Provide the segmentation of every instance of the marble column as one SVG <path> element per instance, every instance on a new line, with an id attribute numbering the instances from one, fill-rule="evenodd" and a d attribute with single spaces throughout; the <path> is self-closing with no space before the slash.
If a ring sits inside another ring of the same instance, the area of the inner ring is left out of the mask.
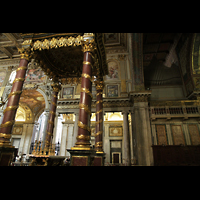
<path id="1" fill-rule="evenodd" d="M 130 148 L 130 140 L 129 127 L 128 116 L 128 112 L 126 111 L 124 111 L 122 112 L 123 116 L 123 146 L 124 150 L 123 163 L 128 166 L 132 165 L 131 164 Z"/>
<path id="2" fill-rule="evenodd" d="M 42 143 L 43 141 L 42 146 L 42 150 L 44 147 L 45 143 L 46 133 L 48 121 L 49 111 L 45 111 L 44 116 L 45 120 L 44 118 L 44 125 L 43 134 Z"/>
<path id="3" fill-rule="evenodd" d="M 54 121 L 56 113 L 57 100 L 58 96 L 58 94 L 59 90 L 60 92 L 61 86 L 59 83 L 55 83 L 51 85 L 53 89 L 52 97 L 51 102 L 50 112 L 49 114 L 47 127 L 46 131 L 46 135 L 44 151 L 48 151 L 49 148 L 52 143 L 53 135 L 54 125 Z"/>
<path id="4" fill-rule="evenodd" d="M 72 147 L 75 146 L 76 140 L 76 138 L 78 134 L 78 126 L 79 112 L 78 111 L 73 114 L 75 114 L 75 118 L 74 129 L 73 140 Z"/>
<path id="5" fill-rule="evenodd" d="M 74 147 L 70 148 L 73 150 L 91 150 L 90 137 L 91 132 L 90 128 L 91 108 L 92 95 L 91 91 L 92 87 L 92 58 L 91 54 L 94 50 L 93 41 L 94 43 L 93 37 L 89 37 L 89 39 L 86 39 L 88 37 L 85 37 L 86 41 L 85 42 L 83 46 L 83 50 L 84 54 L 83 63 L 82 77 L 81 86 L 81 91 L 79 107 L 79 111 L 78 130 L 78 134 L 76 138 L 77 140 Z"/>
<path id="6" fill-rule="evenodd" d="M 62 131 L 62 135 L 61 139 L 60 150 L 59 155 L 61 156 L 65 156 L 66 154 L 66 147 L 68 132 L 68 124 L 66 122 L 62 122 L 63 126 Z"/>
<path id="7" fill-rule="evenodd" d="M 15 117 L 17 109 L 19 105 L 20 96 L 22 92 L 23 85 L 25 78 L 26 73 L 28 64 L 30 60 L 32 40 L 28 42 L 22 44 L 22 48 L 18 50 L 21 56 L 21 60 L 20 61 L 19 66 L 16 71 L 17 71 L 15 79 L 13 82 L 11 92 L 8 96 L 8 101 L 6 109 L 4 111 L 4 116 L 2 122 L 0 126 L 0 147 L 15 148 L 11 145 L 10 140 L 11 136 L 14 123 L 15 123 Z"/>
<path id="8" fill-rule="evenodd" d="M 103 119 L 104 121 L 103 114 L 103 97 L 102 99 L 103 94 L 104 82 L 99 80 L 97 81 L 95 81 L 97 94 L 96 95 L 97 100 L 96 105 L 96 117 L 95 136 L 95 151 L 98 153 L 103 153 Z"/>

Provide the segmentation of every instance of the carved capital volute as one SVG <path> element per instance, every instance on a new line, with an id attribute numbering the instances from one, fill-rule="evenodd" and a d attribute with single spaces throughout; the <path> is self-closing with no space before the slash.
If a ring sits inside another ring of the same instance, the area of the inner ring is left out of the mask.
<path id="1" fill-rule="evenodd" d="M 33 44 L 32 40 L 25 40 L 22 44 L 21 46 L 23 47 L 19 48 L 18 49 L 19 54 L 20 52 L 21 58 L 21 59 L 25 59 L 29 61 L 30 61 L 31 58 L 33 54 L 33 51 L 31 49 L 33 45 Z"/>

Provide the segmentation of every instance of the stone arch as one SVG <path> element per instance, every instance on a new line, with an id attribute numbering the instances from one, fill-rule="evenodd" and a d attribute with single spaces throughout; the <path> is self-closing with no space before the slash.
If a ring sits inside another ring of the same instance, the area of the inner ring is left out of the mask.
<path id="1" fill-rule="evenodd" d="M 37 88 L 36 92 L 37 91 L 43 95 L 45 102 L 45 110 L 48 110 L 50 108 L 47 95 L 45 93 L 42 89 L 38 88 Z"/>
<path id="2" fill-rule="evenodd" d="M 44 111 L 44 108 L 43 108 L 39 110 L 35 117 L 35 120 L 33 121 L 37 122 L 39 118 Z"/>

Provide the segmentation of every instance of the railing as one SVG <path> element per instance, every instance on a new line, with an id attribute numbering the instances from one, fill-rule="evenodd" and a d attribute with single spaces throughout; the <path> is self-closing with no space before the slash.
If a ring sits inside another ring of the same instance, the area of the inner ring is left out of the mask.
<path id="1" fill-rule="evenodd" d="M 150 113 L 151 119 L 162 118 L 167 118 L 169 119 L 173 117 L 182 117 L 186 118 L 191 117 L 200 117 L 200 107 L 198 106 L 158 106 L 152 107 L 151 105 L 150 109 Z"/>

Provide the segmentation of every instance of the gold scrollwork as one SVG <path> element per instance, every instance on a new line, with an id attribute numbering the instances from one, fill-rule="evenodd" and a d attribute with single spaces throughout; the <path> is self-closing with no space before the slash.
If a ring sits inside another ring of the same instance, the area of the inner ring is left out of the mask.
<path id="1" fill-rule="evenodd" d="M 48 119 L 48 123 L 53 124 L 54 124 L 54 122 L 49 120 Z"/>
<path id="2" fill-rule="evenodd" d="M 94 52 L 92 51 L 96 50 L 96 46 L 94 42 L 94 39 L 92 39 L 91 41 L 90 39 L 90 43 L 88 40 L 86 41 L 81 42 L 83 43 L 82 48 L 83 52 L 88 52 L 86 51 L 90 52 Z"/>
<path id="3" fill-rule="evenodd" d="M 103 90 L 103 89 L 105 85 L 103 81 L 95 81 L 96 87 L 97 92 L 99 90 Z"/>
<path id="4" fill-rule="evenodd" d="M 3 124 L 0 125 L 0 128 L 3 128 L 12 126 L 15 122 L 15 120 L 10 120 L 12 121 L 8 121 Z"/>
<path id="5" fill-rule="evenodd" d="M 67 38 L 62 37 L 58 39 L 54 38 L 53 38 L 50 40 L 44 39 L 46 40 L 42 41 L 38 40 L 34 42 L 33 47 L 31 50 L 33 51 L 34 50 L 39 50 L 41 51 L 43 49 L 56 48 L 60 47 L 73 46 L 80 46 L 82 43 L 83 37 L 79 35 L 76 38 L 71 36 Z"/>
<path id="6" fill-rule="evenodd" d="M 21 91 L 13 91 L 15 92 L 11 92 L 8 96 L 8 99 L 12 96 L 21 94 L 23 92 Z"/>
<path id="7" fill-rule="evenodd" d="M 14 79 L 13 84 L 16 82 L 22 82 L 26 79 L 24 78 L 15 78 L 15 81 Z"/>
<path id="8" fill-rule="evenodd" d="M 83 140 L 90 141 L 90 136 L 88 135 L 79 135 L 75 138 L 78 140 L 78 139 Z"/>
<path id="9" fill-rule="evenodd" d="M 103 100 L 100 100 L 96 102 L 96 104 L 103 103 Z"/>
<path id="10" fill-rule="evenodd" d="M 88 90 L 90 89 L 85 88 L 81 88 L 81 92 L 85 92 L 89 95 L 90 95 L 91 98 L 93 98 L 92 93 Z"/>
<path id="11" fill-rule="evenodd" d="M 56 115 L 56 114 L 54 111 L 50 111 L 50 112 L 52 115 Z"/>
<path id="12" fill-rule="evenodd" d="M 54 92 L 59 92 L 61 88 L 61 85 L 58 83 L 54 83 L 50 85 L 52 86 Z"/>
<path id="13" fill-rule="evenodd" d="M 85 123 L 84 125 L 81 121 L 78 121 L 78 127 L 82 128 L 83 129 L 89 131 L 87 132 L 91 132 L 91 129 L 89 127 L 89 125 L 88 127 Z"/>
<path id="14" fill-rule="evenodd" d="M 11 134 L 1 133 L 0 134 L 0 138 L 10 139 L 11 138 Z"/>
<path id="15" fill-rule="evenodd" d="M 5 113 L 5 112 L 13 110 L 15 110 L 19 107 L 17 105 L 15 106 L 10 106 L 6 107 L 6 108 L 3 112 L 4 115 Z"/>
<path id="16" fill-rule="evenodd" d="M 103 110 L 103 109 L 100 110 L 95 113 L 98 114 L 104 111 Z"/>
<path id="17" fill-rule="evenodd" d="M 96 94 L 96 96 L 104 94 L 102 93 L 104 92 L 100 92 Z"/>
<path id="18" fill-rule="evenodd" d="M 86 61 L 83 61 L 83 64 L 90 65 L 93 69 L 93 66 L 90 62 Z"/>
<path id="19" fill-rule="evenodd" d="M 103 142 L 96 142 L 95 147 L 102 147 Z"/>
<path id="20" fill-rule="evenodd" d="M 101 120 L 100 120 L 94 123 L 96 124 L 96 125 L 103 122 L 102 118 Z"/>
<path id="21" fill-rule="evenodd" d="M 104 132 L 102 131 L 98 131 L 95 135 L 96 138 L 97 136 L 102 134 Z"/>
<path id="22" fill-rule="evenodd" d="M 57 106 L 55 102 L 51 101 L 51 105 L 52 104 L 55 106 Z"/>
<path id="23" fill-rule="evenodd" d="M 47 131 L 47 135 L 51 136 L 51 132 Z M 47 142 L 46 140 L 47 146 L 49 144 L 48 140 Z"/>
<path id="24" fill-rule="evenodd" d="M 91 111 L 89 109 L 88 105 L 87 105 L 80 103 L 79 106 L 80 109 L 84 109 L 89 115 L 91 115 Z"/>
<path id="25" fill-rule="evenodd" d="M 84 72 L 81 76 L 85 78 L 88 78 L 92 83 L 92 79 L 90 75 L 85 73 Z"/>
<path id="26" fill-rule="evenodd" d="M 17 68 L 16 72 L 22 70 L 27 70 L 27 67 L 26 66 L 22 66 L 18 68 Z"/>

